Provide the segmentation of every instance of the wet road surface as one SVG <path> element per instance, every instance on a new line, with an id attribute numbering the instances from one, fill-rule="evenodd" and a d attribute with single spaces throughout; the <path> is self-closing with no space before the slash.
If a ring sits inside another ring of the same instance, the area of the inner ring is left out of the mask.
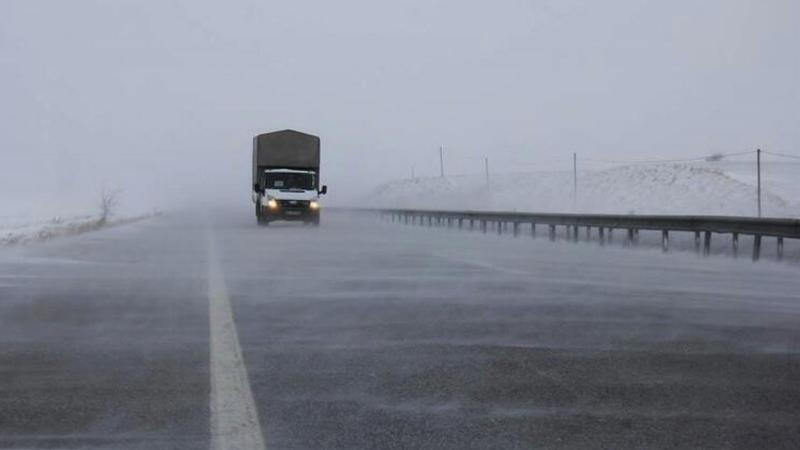
<path id="1" fill-rule="evenodd" d="M 721 258 L 701 259 L 692 254 L 578 245 L 382 223 L 373 218 L 328 212 L 321 228 L 282 223 L 259 228 L 247 210 L 201 214 L 175 214 L 140 223 L 27 247 L 0 249 L 0 448 L 196 449 L 246 446 L 274 449 L 381 448 L 800 448 L 800 277 L 795 266 Z"/>

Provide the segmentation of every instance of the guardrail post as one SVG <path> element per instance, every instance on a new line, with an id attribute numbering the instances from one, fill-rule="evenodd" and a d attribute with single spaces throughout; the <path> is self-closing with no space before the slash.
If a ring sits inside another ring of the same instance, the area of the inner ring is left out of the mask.
<path id="1" fill-rule="evenodd" d="M 513 236 L 516 237 L 518 236 L 519 230 L 519 223 L 517 222 L 513 222 Z"/>
<path id="2" fill-rule="evenodd" d="M 613 234 L 614 228 L 609 228 L 608 231 L 608 243 L 612 243 L 613 241 Z"/>
<path id="3" fill-rule="evenodd" d="M 776 257 L 779 262 L 783 259 L 783 254 L 784 246 L 783 237 L 777 237 L 777 250 Z"/>
<path id="4" fill-rule="evenodd" d="M 754 235 L 753 249 L 752 258 L 753 261 L 758 261 L 760 257 L 761 237 L 761 235 Z"/>
<path id="5" fill-rule="evenodd" d="M 431 215 L 427 216 L 428 220 L 428 225 L 429 227 L 433 226 L 433 216 L 429 216 Z"/>
<path id="6" fill-rule="evenodd" d="M 666 230 L 662 230 L 662 252 L 667 252 L 669 247 L 669 231 L 665 229 Z"/>
<path id="7" fill-rule="evenodd" d="M 536 236 L 536 223 L 532 222 L 531 225 L 531 235 L 534 239 Z"/>
<path id="8" fill-rule="evenodd" d="M 704 241 L 703 246 L 703 255 L 707 257 L 710 253 L 711 231 L 705 231 Z"/>
<path id="9" fill-rule="evenodd" d="M 605 245 L 605 228 L 603 227 L 598 227 L 598 231 L 599 243 L 601 246 Z"/>
<path id="10" fill-rule="evenodd" d="M 626 245 L 631 246 L 629 245 L 633 245 L 634 235 L 634 231 L 632 228 L 628 228 L 627 230 L 627 234 Z"/>
<path id="11" fill-rule="evenodd" d="M 486 234 L 487 232 L 487 221 L 485 220 L 481 220 L 481 228 L 483 233 Z"/>
<path id="12" fill-rule="evenodd" d="M 579 235 L 579 229 L 578 225 L 574 225 L 573 230 L 573 240 L 574 242 L 578 242 L 579 240 L 578 233 Z"/>
<path id="13" fill-rule="evenodd" d="M 591 226 L 587 226 L 586 229 L 586 239 L 588 242 L 591 238 Z"/>
<path id="14" fill-rule="evenodd" d="M 556 237 L 556 226 L 552 224 L 550 224 L 549 227 L 549 240 L 551 241 L 555 241 Z"/>
<path id="15" fill-rule="evenodd" d="M 734 232 L 732 235 L 732 245 L 733 257 L 736 258 L 738 257 L 739 241 L 739 233 Z"/>
<path id="16" fill-rule="evenodd" d="M 498 235 L 502 235 L 503 227 L 504 223 L 500 221 L 496 221 L 497 233 Z"/>
<path id="17" fill-rule="evenodd" d="M 695 231 L 694 236 L 694 244 L 695 252 L 699 253 L 700 251 L 700 231 Z"/>
<path id="18" fill-rule="evenodd" d="M 638 246 L 639 240 L 639 230 L 638 228 L 634 228 L 633 231 L 633 242 L 634 246 Z"/>
<path id="19" fill-rule="evenodd" d="M 469 229 L 472 230 L 474 229 L 474 219 L 469 219 Z"/>

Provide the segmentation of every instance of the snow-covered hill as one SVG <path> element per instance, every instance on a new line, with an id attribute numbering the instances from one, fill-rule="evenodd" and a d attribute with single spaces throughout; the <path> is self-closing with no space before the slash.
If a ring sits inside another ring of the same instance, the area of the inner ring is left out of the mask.
<path id="1" fill-rule="evenodd" d="M 538 172 L 501 174 L 493 176 L 488 184 L 483 176 L 467 176 L 406 179 L 383 184 L 364 200 L 369 206 L 551 212 L 574 212 L 597 213 L 756 215 L 756 189 L 743 170 L 726 170 L 726 165 L 691 164 L 633 165 L 579 173 L 577 201 L 573 202 L 573 180 L 571 172 Z M 800 217 L 800 205 L 792 194 L 796 166 L 777 174 L 773 172 L 763 189 L 762 200 L 764 215 L 774 217 Z M 777 191 L 769 190 L 770 186 L 780 187 Z"/>

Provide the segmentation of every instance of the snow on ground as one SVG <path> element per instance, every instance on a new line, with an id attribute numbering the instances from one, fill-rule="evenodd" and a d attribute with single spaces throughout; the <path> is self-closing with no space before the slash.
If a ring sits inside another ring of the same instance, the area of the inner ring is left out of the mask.
<path id="1" fill-rule="evenodd" d="M 610 213 L 627 214 L 756 215 L 757 211 L 754 164 L 750 163 L 728 162 L 702 162 L 647 165 L 629 165 L 579 173 L 577 201 L 573 203 L 573 179 L 571 171 L 557 172 L 536 172 L 497 174 L 491 177 L 488 184 L 484 176 L 476 175 L 406 179 L 383 184 L 364 200 L 368 205 L 378 207 L 393 207 L 558 212 Z M 771 167 L 766 167 L 762 175 L 762 201 L 764 216 L 775 217 L 800 217 L 800 205 L 796 180 L 800 172 L 800 164 L 774 163 Z"/>
<path id="2" fill-rule="evenodd" d="M 99 214 L 91 212 L 80 214 L 68 214 L 64 215 L 56 214 L 49 217 L 43 214 L 10 214 L 0 215 L 0 247 L 8 245 L 21 244 L 43 241 L 54 237 L 77 234 L 101 228 L 105 226 L 112 226 L 134 221 L 157 214 L 156 210 L 144 211 L 146 210 L 128 208 L 112 215 L 106 223 L 101 223 Z"/>

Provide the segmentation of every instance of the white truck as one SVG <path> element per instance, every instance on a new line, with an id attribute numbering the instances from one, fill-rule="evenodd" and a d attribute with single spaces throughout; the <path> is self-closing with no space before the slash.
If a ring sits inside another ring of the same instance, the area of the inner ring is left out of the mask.
<path id="1" fill-rule="evenodd" d="M 255 136 L 253 140 L 253 188 L 252 199 L 255 203 L 255 210 L 258 223 L 264 226 L 275 220 L 303 221 L 308 224 L 320 225 L 321 196 L 327 192 L 327 186 L 320 187 L 320 141 L 319 137 L 293 130 L 283 130 Z"/>

